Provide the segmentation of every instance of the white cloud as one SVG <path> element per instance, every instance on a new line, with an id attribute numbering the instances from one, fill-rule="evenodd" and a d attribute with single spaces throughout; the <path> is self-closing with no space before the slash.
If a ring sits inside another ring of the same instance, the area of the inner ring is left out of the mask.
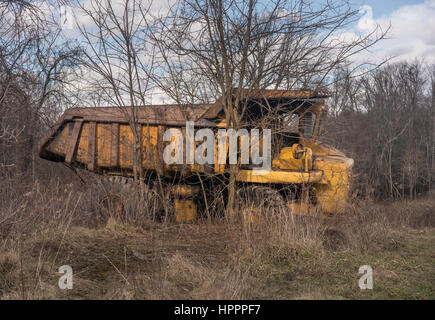
<path id="1" fill-rule="evenodd" d="M 382 17 L 378 19 L 373 19 L 373 12 L 371 7 L 367 5 L 361 7 L 360 12 L 364 14 L 359 21 L 355 32 L 366 33 L 373 29 L 377 24 L 385 31 L 391 24 L 391 28 L 387 39 L 380 42 L 373 50 L 370 54 L 364 52 L 364 56 L 374 55 L 375 59 L 379 61 L 386 58 L 391 58 L 391 61 L 411 61 L 417 58 L 422 59 L 429 63 L 435 63 L 435 0 L 429 0 L 422 3 L 411 5 L 405 5 L 394 11 L 390 15 Z"/>

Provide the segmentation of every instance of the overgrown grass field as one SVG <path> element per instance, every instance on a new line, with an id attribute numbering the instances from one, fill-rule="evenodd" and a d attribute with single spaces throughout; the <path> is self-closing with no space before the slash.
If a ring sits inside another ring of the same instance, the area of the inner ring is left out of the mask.
<path id="1" fill-rule="evenodd" d="M 387 203 L 376 203 L 366 200 L 354 201 L 345 218 L 334 220 L 309 219 L 293 215 L 286 210 L 267 215 L 255 224 L 227 222 L 223 219 L 203 220 L 193 224 L 177 224 L 170 221 L 157 222 L 152 220 L 153 197 L 129 195 L 123 220 L 116 217 L 100 219 L 104 210 L 100 200 L 104 190 L 94 185 L 77 187 L 74 183 L 64 185 L 60 180 L 45 184 L 36 182 L 19 188 L 11 188 L 6 184 L 2 186 L 0 224 L 0 299 L 435 299 L 435 200 L 434 193 L 418 200 Z M 370 265 L 373 269 L 373 290 L 359 290 L 358 281 L 361 276 L 358 272 L 361 265 Z M 73 290 L 61 290 L 57 284 L 61 275 L 57 269 L 63 265 L 70 265 L 73 270 Z"/>

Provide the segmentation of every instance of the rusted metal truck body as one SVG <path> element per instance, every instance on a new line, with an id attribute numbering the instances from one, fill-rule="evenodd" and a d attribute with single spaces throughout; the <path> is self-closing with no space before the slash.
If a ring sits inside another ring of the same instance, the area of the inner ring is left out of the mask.
<path id="1" fill-rule="evenodd" d="M 196 131 L 202 128 L 211 128 L 216 134 L 220 128 L 229 128 L 226 122 L 223 104 L 219 100 L 213 104 L 175 105 L 159 105 L 136 107 L 122 107 L 75 108 L 67 110 L 40 142 L 39 153 L 41 158 L 64 163 L 98 173 L 108 175 L 132 176 L 134 167 L 134 152 L 138 142 L 140 146 L 140 161 L 144 172 L 163 177 L 170 177 L 176 174 L 218 176 L 227 175 L 229 166 L 216 161 L 212 164 L 167 164 L 163 159 L 164 148 L 171 142 L 163 140 L 164 133 L 170 128 L 179 128 L 185 138 L 186 132 L 186 121 L 194 121 Z M 265 185 L 269 187 L 296 186 L 299 194 L 286 200 L 288 208 L 296 213 L 309 214 L 311 208 L 316 208 L 316 212 L 327 214 L 340 214 L 345 212 L 349 191 L 349 178 L 354 161 L 337 150 L 321 144 L 316 139 L 327 110 L 324 100 L 328 95 L 315 93 L 308 90 L 291 91 L 277 90 L 246 90 L 241 98 L 246 108 L 246 127 L 259 127 L 263 119 L 268 117 L 272 120 L 267 123 L 272 125 L 272 154 L 271 170 L 262 174 L 255 174 L 252 166 L 240 166 L 237 175 L 237 182 L 247 185 Z M 196 212 L 195 203 L 188 199 L 178 198 L 175 204 L 177 220 L 182 221 L 194 219 Z M 188 183 L 178 188 L 180 194 L 193 194 L 195 188 Z M 216 151 L 218 146 L 216 138 Z"/>

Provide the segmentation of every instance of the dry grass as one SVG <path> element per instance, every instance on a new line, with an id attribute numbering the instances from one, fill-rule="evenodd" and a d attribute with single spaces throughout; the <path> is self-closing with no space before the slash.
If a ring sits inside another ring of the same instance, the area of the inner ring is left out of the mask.
<path id="1" fill-rule="evenodd" d="M 208 223 L 178 225 L 167 220 L 160 222 L 155 221 L 159 208 L 154 194 L 149 192 L 142 196 L 130 190 L 122 193 L 122 215 L 110 214 L 118 211 L 104 205 L 103 197 L 110 190 L 98 184 L 83 186 L 52 181 L 51 183 L 37 183 L 21 187 L 3 184 L 1 196 L 0 233 L 0 299 L 301 299 L 382 298 L 435 299 L 433 284 L 435 277 L 433 248 L 435 244 L 435 200 L 433 194 L 424 199 L 386 204 L 379 204 L 366 201 L 354 203 L 344 220 L 323 220 L 298 217 L 285 210 L 277 212 L 267 207 L 259 210 L 268 213 L 254 224 L 229 225 L 221 220 Z M 375 269 L 374 291 L 360 291 L 357 285 L 359 265 L 369 264 Z M 74 286 L 72 290 L 59 290 L 57 269 L 64 264 L 72 266 L 74 273 Z M 251 208 L 241 208 L 246 213 Z"/>

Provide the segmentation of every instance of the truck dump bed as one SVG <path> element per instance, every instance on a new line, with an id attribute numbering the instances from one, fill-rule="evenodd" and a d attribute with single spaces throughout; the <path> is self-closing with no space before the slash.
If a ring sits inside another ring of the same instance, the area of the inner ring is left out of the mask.
<path id="1" fill-rule="evenodd" d="M 134 122 L 140 135 L 140 141 L 143 152 L 142 160 L 144 169 L 155 169 L 156 165 L 162 167 L 163 132 L 169 127 L 184 127 L 187 120 L 195 121 L 195 126 L 212 127 L 217 125 L 208 119 L 215 119 L 219 111 L 214 103 L 209 105 L 173 105 L 117 108 L 119 107 L 78 108 L 68 109 L 41 141 L 39 148 L 40 157 L 48 160 L 82 165 L 91 171 L 104 170 L 132 169 L 134 144 L 133 132 L 130 125 L 129 120 L 136 119 Z"/>
<path id="2" fill-rule="evenodd" d="M 206 127 L 211 128 L 217 127 L 224 117 L 223 106 L 218 98 L 217 103 L 209 104 L 175 105 L 161 105 L 134 107 L 110 107 L 76 108 L 67 110 L 54 126 L 43 138 L 39 146 L 39 154 L 41 158 L 86 168 L 90 171 L 127 175 L 133 168 L 135 141 L 132 126 L 139 136 L 143 169 L 157 170 L 162 173 L 167 169 L 178 170 L 177 166 L 169 166 L 163 162 L 163 151 L 166 144 L 163 140 L 163 134 L 169 128 L 176 127 L 180 128 L 185 138 L 185 131 L 186 121 L 194 121 L 196 128 Z M 267 100 L 268 104 L 284 103 L 291 104 L 310 102 L 316 99 L 326 97 L 322 95 L 316 95 L 308 90 L 291 91 L 287 90 L 243 90 L 240 96 L 252 105 L 252 112 L 258 112 L 260 101 Z M 193 165 L 196 171 L 222 173 L 225 169 L 215 161 L 215 166 Z"/>

